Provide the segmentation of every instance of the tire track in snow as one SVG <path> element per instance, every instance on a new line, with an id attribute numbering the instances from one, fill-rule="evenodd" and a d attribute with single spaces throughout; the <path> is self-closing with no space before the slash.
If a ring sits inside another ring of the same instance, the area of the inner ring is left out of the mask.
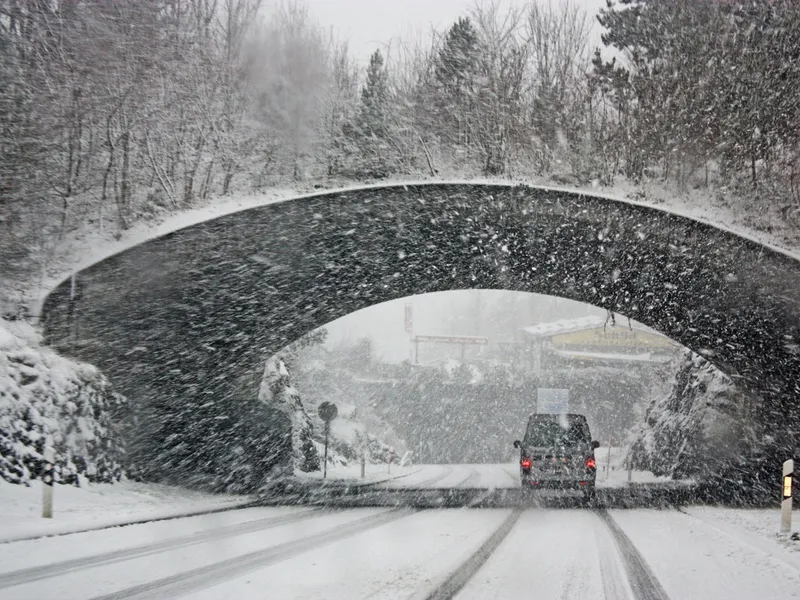
<path id="1" fill-rule="evenodd" d="M 467 488 L 474 487 L 481 478 L 481 476 L 477 468 L 472 467 L 468 467 L 470 472 L 468 476 L 454 487 L 461 488 Z"/>
<path id="2" fill-rule="evenodd" d="M 0 574 L 0 589 L 33 582 L 58 576 L 73 572 L 98 566 L 112 564 L 180 548 L 234 536 L 252 533 L 325 515 L 328 512 L 315 509 L 310 509 L 287 515 L 275 516 L 221 527 L 166 540 L 158 543 L 142 545 L 97 555 L 68 560 L 48 565 L 34 567 Z"/>
<path id="3" fill-rule="evenodd" d="M 376 484 L 375 489 L 401 489 L 406 488 L 413 489 L 429 487 L 447 477 L 453 472 L 454 467 L 447 465 L 441 465 L 444 470 L 437 474 L 422 481 L 414 483 L 410 483 L 404 486 L 400 485 L 397 486 L 391 485 L 391 481 L 386 484 Z"/>
<path id="4" fill-rule="evenodd" d="M 606 510 L 601 509 L 596 513 L 605 524 L 610 532 L 616 544 L 627 574 L 629 584 L 636 600 L 669 600 L 667 595 L 657 578 L 633 543 Z"/>
<path id="5" fill-rule="evenodd" d="M 505 467 L 501 467 L 501 469 L 504 473 L 510 477 L 512 481 L 515 485 L 515 487 L 519 487 L 521 482 L 520 481 L 520 477 L 518 469 L 513 473 Z"/>
<path id="6" fill-rule="evenodd" d="M 109 594 L 95 597 L 91 600 L 151 600 L 159 598 L 170 599 L 196 591 L 243 575 L 249 572 L 289 559 L 318 547 L 338 541 L 405 517 L 415 512 L 403 509 L 394 509 L 336 526 L 320 533 L 228 559 L 144 584 L 135 586 Z"/>
<path id="7" fill-rule="evenodd" d="M 594 531 L 595 543 L 600 563 L 600 572 L 604 595 L 607 600 L 637 600 L 633 595 L 622 558 L 615 539 L 613 535 L 602 519 L 596 519 Z"/>
<path id="8" fill-rule="evenodd" d="M 523 509 L 517 507 L 475 552 L 454 571 L 438 584 L 434 590 L 424 596 L 424 600 L 451 600 L 461 590 L 509 534 L 522 514 Z"/>

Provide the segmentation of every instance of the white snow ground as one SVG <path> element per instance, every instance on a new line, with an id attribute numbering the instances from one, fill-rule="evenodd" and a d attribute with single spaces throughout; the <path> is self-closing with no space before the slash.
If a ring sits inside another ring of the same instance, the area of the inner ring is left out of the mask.
<path id="1" fill-rule="evenodd" d="M 155 598 L 317 600 L 426 598 L 458 573 L 464 574 L 464 586 L 455 597 L 462 599 L 518 598 L 635 600 L 639 598 L 725 600 L 782 600 L 800 596 L 800 556 L 773 538 L 753 532 L 740 523 L 772 517 L 777 527 L 777 511 L 714 509 L 610 511 L 610 524 L 603 512 L 574 509 L 527 509 L 515 514 L 509 509 L 390 510 L 368 508 L 328 511 L 303 507 L 262 507 L 0 545 L 0 598 L 31 599 Z M 664 595 L 645 595 L 637 584 L 663 589 Z M 510 532 L 490 545 L 498 529 L 510 523 Z M 725 532 L 707 522 L 706 517 L 726 522 Z"/>
<path id="2" fill-rule="evenodd" d="M 27 537 L 61 534 L 95 528 L 115 526 L 148 519 L 161 519 L 233 507 L 251 502 L 252 498 L 244 496 L 214 495 L 158 484 L 143 484 L 130 481 L 123 481 L 116 484 L 91 484 L 85 481 L 82 487 L 59 485 L 54 486 L 54 517 L 50 519 L 41 519 L 42 501 L 42 483 L 34 480 L 29 487 L 11 484 L 0 479 L 0 543 Z"/>
<path id="3" fill-rule="evenodd" d="M 772 549 L 769 553 L 752 545 L 739 528 L 725 534 L 702 520 L 678 511 L 616 510 L 611 514 L 639 551 L 661 583 L 669 598 L 701 598 L 705 600 L 728 599 L 786 599 L 800 597 L 800 561 L 775 541 L 771 543 Z M 777 509 L 774 514 L 777 520 Z"/>
<path id="4" fill-rule="evenodd" d="M 56 535 L 122 525 L 152 519 L 164 519 L 229 508 L 250 503 L 253 499 L 246 496 L 214 495 L 162 485 L 124 481 L 114 485 L 83 483 L 82 487 L 58 485 L 54 487 L 54 519 L 41 519 L 42 483 L 34 480 L 29 487 L 9 484 L 0 479 L 0 543 L 38 536 Z M 392 466 L 390 473 L 385 465 L 366 464 L 366 478 L 360 478 L 360 465 L 328 469 L 328 482 L 353 485 L 378 484 L 390 488 L 460 488 L 511 489 L 519 487 L 518 468 L 516 463 L 505 464 Z M 606 480 L 605 462 L 608 456 L 607 448 L 596 452 L 598 463 L 598 487 L 618 487 L 626 485 L 627 473 L 619 465 L 623 449 L 612 450 L 612 464 L 617 466 Z M 634 472 L 633 482 L 661 481 L 650 473 Z M 322 473 L 313 473 L 308 478 L 318 480 Z"/>
<path id="5" fill-rule="evenodd" d="M 345 465 L 329 466 L 326 476 L 327 481 L 331 483 L 346 483 L 350 485 L 358 485 L 380 483 L 396 479 L 403 479 L 421 470 L 423 466 L 411 466 L 401 467 L 393 464 L 390 470 L 385 464 L 366 463 L 365 468 L 365 477 L 361 479 L 361 467 L 359 463 Z M 322 470 L 309 473 L 295 472 L 296 476 L 304 479 L 317 480 L 323 480 Z"/>
<path id="6" fill-rule="evenodd" d="M 192 597 L 201 600 L 222 600 L 231 598 L 348 600 L 358 598 L 402 598 L 415 590 L 429 588 L 438 576 L 457 567 L 499 526 L 509 511 L 501 510 L 464 510 L 423 511 L 315 551 L 258 571 L 251 576 L 242 577 L 214 586 Z"/>

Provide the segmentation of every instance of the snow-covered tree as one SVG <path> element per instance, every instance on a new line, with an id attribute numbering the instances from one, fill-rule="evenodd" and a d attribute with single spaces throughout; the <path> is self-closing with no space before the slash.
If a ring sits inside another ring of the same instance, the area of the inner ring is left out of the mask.
<path id="1" fill-rule="evenodd" d="M 13 483 L 25 484 L 42 475 L 45 446 L 51 446 L 55 453 L 55 482 L 78 485 L 80 475 L 93 482 L 115 483 L 122 476 L 124 449 L 120 424 L 126 405 L 125 399 L 114 392 L 106 378 L 91 366 L 70 361 L 41 346 L 38 338 L 28 325 L 0 320 L 0 478 Z"/>
<path id="2" fill-rule="evenodd" d="M 273 357 L 266 362 L 259 394 L 259 401 L 270 408 L 283 413 L 290 417 L 291 426 L 292 454 L 292 464 L 294 468 L 304 472 L 320 470 L 320 461 L 318 453 L 313 443 L 313 423 L 304 407 L 298 391 L 291 385 L 290 376 L 285 364 L 279 357 Z"/>

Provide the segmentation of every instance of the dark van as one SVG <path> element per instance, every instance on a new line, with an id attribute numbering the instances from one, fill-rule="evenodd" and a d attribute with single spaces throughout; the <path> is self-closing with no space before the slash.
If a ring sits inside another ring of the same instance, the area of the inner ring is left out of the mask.
<path id="1" fill-rule="evenodd" d="M 594 451 L 599 446 L 598 442 L 592 440 L 586 416 L 578 414 L 534 414 L 529 417 L 524 439 L 515 441 L 513 446 L 520 449 L 520 475 L 523 488 L 534 489 L 554 489 L 582 491 L 585 501 L 593 500 L 595 492 L 596 466 Z"/>

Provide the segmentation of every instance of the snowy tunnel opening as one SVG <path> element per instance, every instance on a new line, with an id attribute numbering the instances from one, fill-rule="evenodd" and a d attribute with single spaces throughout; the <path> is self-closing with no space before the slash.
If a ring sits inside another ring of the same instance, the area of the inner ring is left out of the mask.
<path id="1" fill-rule="evenodd" d="M 491 464 L 514 468 L 519 453 L 510 443 L 523 435 L 526 418 L 537 411 L 537 396 L 557 390 L 566 395 L 566 412 L 586 415 L 593 437 L 602 444 L 597 453 L 600 485 L 622 484 L 629 466 L 634 481 L 692 478 L 719 461 L 696 462 L 698 455 L 712 452 L 722 460 L 742 449 L 751 400 L 715 367 L 677 342 L 640 323 L 598 307 L 556 297 L 500 290 L 459 290 L 406 297 L 361 309 L 316 329 L 270 358 L 260 386 L 268 385 L 269 371 L 287 366 L 289 380 L 310 419 L 319 441 L 323 423 L 316 413 L 321 402 L 335 402 L 340 412 L 331 425 L 330 472 L 347 476 L 357 463 L 366 440 L 369 463 L 381 464 L 391 446 L 396 464 Z M 497 476 L 471 480 L 477 486 L 496 484 Z M 541 410 L 551 410 L 546 397 Z"/>

